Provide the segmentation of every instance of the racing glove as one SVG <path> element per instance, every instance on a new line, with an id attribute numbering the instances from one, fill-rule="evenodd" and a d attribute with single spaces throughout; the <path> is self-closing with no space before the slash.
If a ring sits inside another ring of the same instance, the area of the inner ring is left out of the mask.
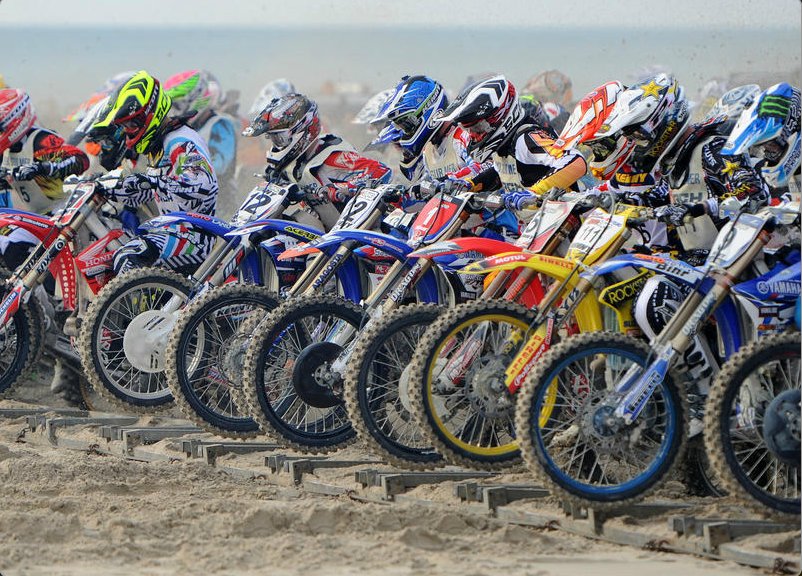
<path id="1" fill-rule="evenodd" d="M 13 169 L 12 176 L 15 180 L 22 181 L 28 181 L 33 179 L 38 176 L 52 176 L 52 165 L 48 162 L 35 162 L 28 164 L 18 166 Z"/>
<path id="2" fill-rule="evenodd" d="M 504 192 L 502 196 L 505 207 L 511 210 L 520 210 L 529 205 L 533 204 L 536 200 L 537 196 L 531 192 L 523 190 Z"/>

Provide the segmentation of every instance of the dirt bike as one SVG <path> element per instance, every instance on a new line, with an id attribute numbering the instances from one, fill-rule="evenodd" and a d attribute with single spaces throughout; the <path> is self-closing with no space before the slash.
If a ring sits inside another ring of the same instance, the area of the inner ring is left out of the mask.
<path id="1" fill-rule="evenodd" d="M 178 244 L 189 230 L 199 230 L 216 238 L 215 244 L 208 256 L 192 276 L 186 277 L 166 268 L 150 267 L 133 270 L 114 279 L 101 291 L 82 322 L 78 346 L 87 377 L 94 388 L 112 404 L 128 410 L 150 411 L 172 405 L 173 397 L 164 377 L 164 348 L 178 312 L 188 300 L 201 294 L 210 288 L 236 279 L 267 286 L 276 294 L 281 285 L 294 281 L 304 266 L 303 259 L 278 264 L 277 256 L 288 244 L 320 235 L 323 220 L 331 221 L 333 206 L 319 204 L 315 212 L 320 217 L 304 219 L 319 224 L 318 228 L 294 221 L 273 220 L 296 203 L 307 199 L 306 193 L 297 186 L 284 183 L 268 182 L 254 188 L 246 197 L 230 223 L 208 215 L 180 212 L 170 213 L 152 219 L 140 226 L 140 232 L 169 230 Z M 303 213 L 296 211 L 296 218 L 300 220 Z"/>
<path id="2" fill-rule="evenodd" d="M 388 462 L 402 466 L 422 469 L 444 464 L 443 457 L 422 439 L 419 428 L 409 412 L 409 362 L 422 333 L 438 318 L 441 308 L 426 304 L 407 304 L 379 318 L 360 335 L 345 376 L 344 397 L 349 419 L 360 437 L 367 442 L 370 448 Z M 530 253 L 552 254 L 580 227 L 580 215 L 595 205 L 584 201 L 578 196 L 563 194 L 559 200 L 547 199 L 542 204 L 514 243 L 477 236 L 466 236 L 435 243 L 412 252 L 411 257 L 434 259 L 440 265 L 456 269 L 473 260 L 515 250 Z M 543 296 L 542 278 L 531 268 L 501 271 L 489 277 L 479 298 L 483 300 L 494 298 L 520 302 L 528 308 L 535 306 Z"/>
<path id="3" fill-rule="evenodd" d="M 409 369 L 409 395 L 412 412 L 426 438 L 450 463 L 482 469 L 503 469 L 518 461 L 520 456 L 513 424 L 515 397 L 527 372 L 556 340 L 569 334 L 602 330 L 606 322 L 624 332 L 638 329 L 631 313 L 631 305 L 649 272 L 640 273 L 607 286 L 602 281 L 592 285 L 578 274 L 590 265 L 612 258 L 631 239 L 633 230 L 639 230 L 652 219 L 650 209 L 634 206 L 616 206 L 611 213 L 599 207 L 589 213 L 570 245 L 565 257 L 517 252 L 496 255 L 468 265 L 463 271 L 484 274 L 530 268 L 540 277 L 552 280 L 538 307 L 531 309 L 511 301 L 493 300 L 470 302 L 446 311 L 430 326 L 418 342 Z M 584 297 L 596 290 L 597 298 Z"/>
<path id="4" fill-rule="evenodd" d="M 744 327 L 731 294 L 746 290 L 746 284 L 734 285 L 758 259 L 777 224 L 776 215 L 790 223 L 797 218 L 798 204 L 795 211 L 787 208 L 765 209 L 756 215 L 740 214 L 722 229 L 713 246 L 704 268 L 696 268 L 663 255 L 641 256 L 639 261 L 661 266 L 675 278 L 684 278 L 693 288 L 661 333 L 648 344 L 625 335 L 606 332 L 578 335 L 559 344 L 542 357 L 524 385 L 516 419 L 523 454 L 527 464 L 557 492 L 575 503 L 609 509 L 637 500 L 660 485 L 679 458 L 687 437 L 687 399 L 676 364 L 709 317 L 715 315 L 718 337 L 724 357 L 730 357 L 750 334 Z M 782 327 L 781 319 L 790 320 L 794 299 L 799 293 L 799 262 L 795 266 L 773 269 L 757 279 L 757 284 L 792 287 L 792 301 L 783 303 L 783 296 L 766 304 L 774 309 L 766 312 L 767 326 Z M 799 487 L 798 468 L 796 481 L 790 480 L 793 486 Z"/>
<path id="5" fill-rule="evenodd" d="M 68 336 L 75 337 L 77 319 L 84 313 L 89 302 L 112 277 L 113 253 L 129 238 L 121 228 L 111 228 L 107 218 L 101 217 L 99 212 L 107 204 L 102 188 L 117 181 L 115 176 L 83 181 L 74 186 L 63 207 L 50 217 L 24 211 L 7 208 L 0 211 L 0 227 L 23 228 L 38 240 L 27 259 L 5 281 L 0 308 L 0 330 L 2 334 L 2 353 L 5 358 L 0 377 L 0 394 L 7 394 L 33 361 L 44 341 L 41 324 L 32 322 L 31 315 L 36 313 L 30 299 L 34 290 L 52 274 L 60 291 L 64 310 L 73 312 L 65 322 L 64 332 Z M 70 354 L 73 350 L 64 350 L 63 354 Z M 90 241 L 90 232 L 97 240 Z"/>
<path id="6" fill-rule="evenodd" d="M 209 291 L 189 304 L 172 330 L 166 349 L 166 376 L 171 389 L 176 391 L 176 400 L 185 414 L 206 429 L 222 436 L 247 437 L 257 435 L 260 425 L 242 408 L 246 405 L 240 396 L 242 359 L 248 340 L 267 311 L 276 307 L 278 298 L 285 299 L 330 289 L 340 294 L 348 301 L 359 302 L 368 291 L 368 280 L 376 283 L 387 265 L 381 257 L 374 257 L 363 272 L 354 254 L 358 246 L 352 242 L 314 249 L 315 239 L 310 236 L 311 243 L 302 243 L 279 256 L 279 262 L 292 261 L 313 254 L 303 274 L 280 296 L 268 287 L 245 285 L 228 285 Z M 390 212 L 391 204 L 399 199 L 403 189 L 396 186 L 385 185 L 374 188 L 363 188 L 347 203 L 330 234 L 345 228 L 374 228 L 381 222 L 386 229 L 404 228 L 406 217 L 397 210 Z"/>
<path id="7" fill-rule="evenodd" d="M 380 283 L 360 306 L 337 297 L 312 295 L 294 299 L 272 312 L 254 334 L 245 357 L 245 393 L 255 418 L 264 429 L 276 433 L 289 445 L 305 451 L 329 451 L 350 442 L 356 436 L 345 412 L 342 396 L 342 381 L 359 333 L 371 324 L 371 319 L 391 311 L 410 298 L 433 304 L 445 303 L 467 288 L 452 289 L 449 279 L 427 259 L 408 258 L 413 249 L 454 235 L 472 215 L 482 212 L 484 202 L 470 193 L 451 194 L 439 192 L 427 201 L 415 219 L 407 241 L 389 235 L 361 230 L 345 229 L 324 236 L 313 244 L 319 249 L 355 243 L 387 253 L 395 260 Z"/>

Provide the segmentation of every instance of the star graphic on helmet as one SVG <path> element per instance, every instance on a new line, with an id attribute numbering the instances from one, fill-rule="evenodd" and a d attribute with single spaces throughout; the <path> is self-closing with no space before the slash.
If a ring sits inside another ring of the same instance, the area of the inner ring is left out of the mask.
<path id="1" fill-rule="evenodd" d="M 732 162 L 725 160 L 724 163 L 725 164 L 721 171 L 722 175 L 731 175 L 735 170 L 739 168 L 739 162 Z"/>
<path id="2" fill-rule="evenodd" d="M 659 98 L 659 93 L 660 87 L 653 79 L 647 84 L 645 84 L 640 87 L 643 93 L 642 96 L 645 97 L 650 96 L 654 96 L 655 98 Z"/>

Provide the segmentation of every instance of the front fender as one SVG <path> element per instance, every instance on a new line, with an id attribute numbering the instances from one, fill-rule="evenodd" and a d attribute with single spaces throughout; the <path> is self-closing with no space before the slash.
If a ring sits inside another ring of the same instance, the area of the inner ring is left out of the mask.
<path id="1" fill-rule="evenodd" d="M 0 211 L 0 227 L 13 226 L 24 229 L 43 242 L 55 228 L 56 223 L 47 217 L 31 212 L 7 208 Z"/>
<path id="2" fill-rule="evenodd" d="M 172 227 L 181 224 L 185 224 L 218 237 L 223 236 L 232 230 L 233 226 L 221 219 L 214 217 L 196 213 L 178 212 L 173 212 L 149 220 L 139 226 L 138 231 L 139 234 L 155 231 L 159 229 Z"/>
<path id="3" fill-rule="evenodd" d="M 489 238 L 473 237 L 462 237 L 444 241 L 438 242 L 414 251 L 409 256 L 415 258 L 436 258 L 436 257 L 469 252 L 475 252 L 480 254 L 484 258 L 493 256 L 504 253 L 517 252 L 523 251 L 521 248 L 509 243 Z"/>
<path id="4" fill-rule="evenodd" d="M 225 234 L 227 238 L 238 236 L 245 236 L 257 233 L 263 231 L 273 231 L 277 233 L 286 235 L 302 241 L 310 241 L 318 238 L 324 233 L 314 228 L 300 224 L 294 221 L 271 219 L 266 219 L 253 222 L 239 227 Z"/>
<path id="5" fill-rule="evenodd" d="M 562 276 L 566 277 L 576 268 L 572 261 L 562 258 L 520 251 L 510 251 L 480 260 L 470 264 L 459 272 L 471 274 L 485 274 L 505 270 L 515 270 L 522 267 L 534 269 L 539 272 L 546 270 L 549 276 Z"/>
<path id="6" fill-rule="evenodd" d="M 345 241 L 353 241 L 359 244 L 372 247 L 377 249 L 397 260 L 404 261 L 408 259 L 412 249 L 405 241 L 384 233 L 358 229 L 339 229 L 332 235 L 331 242 L 338 245 Z M 322 248 L 328 245 L 330 241 L 317 242 L 315 247 Z"/>
<path id="7" fill-rule="evenodd" d="M 590 280 L 595 277 L 602 276 L 624 268 L 632 268 L 645 269 L 670 277 L 674 280 L 689 285 L 694 285 L 704 278 L 705 274 L 695 267 L 680 260 L 675 259 L 666 254 L 656 255 L 629 254 L 616 256 L 593 266 L 589 271 L 582 273 L 582 277 Z"/>

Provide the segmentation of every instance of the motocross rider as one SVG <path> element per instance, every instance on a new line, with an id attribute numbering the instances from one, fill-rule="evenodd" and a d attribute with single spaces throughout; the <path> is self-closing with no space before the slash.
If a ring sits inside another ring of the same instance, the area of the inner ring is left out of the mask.
<path id="1" fill-rule="evenodd" d="M 468 150 L 474 160 L 480 162 L 492 161 L 493 167 L 472 174 L 473 167 L 465 167 L 453 176 L 464 180 L 474 191 L 503 189 L 505 205 L 510 209 L 519 210 L 537 195 L 543 194 L 553 188 L 569 189 L 586 171 L 587 165 L 581 154 L 574 150 L 565 151 L 556 157 L 548 152 L 554 143 L 553 135 L 537 125 L 526 115 L 516 95 L 515 87 L 504 76 L 498 75 L 484 79 L 466 87 L 435 122 L 456 123 L 467 132 L 470 142 Z"/>
<path id="2" fill-rule="evenodd" d="M 411 182 L 426 180 L 435 182 L 444 181 L 466 167 L 475 175 L 485 169 L 494 169 L 491 161 L 483 166 L 473 161 L 468 151 L 470 143 L 467 131 L 452 123 L 435 123 L 435 119 L 448 105 L 448 99 L 441 84 L 425 76 L 405 76 L 392 92 L 390 96 L 374 118 L 373 123 L 387 124 L 370 146 L 392 142 L 403 152 L 400 167 L 402 173 Z M 518 224 L 515 214 L 505 211 L 496 215 L 485 209 L 482 218 L 482 231 L 471 225 L 472 233 L 502 238 L 505 230 L 517 236 Z"/>
<path id="3" fill-rule="evenodd" d="M 172 100 L 156 78 L 141 70 L 111 94 L 106 108 L 92 128 L 100 130 L 121 127 L 125 135 L 125 143 L 127 148 L 147 157 L 149 166 L 146 174 L 133 174 L 121 179 L 115 187 L 106 193 L 109 198 L 132 208 L 153 199 L 162 214 L 175 211 L 194 212 L 214 217 L 218 192 L 217 180 L 208 149 L 200 135 L 188 126 L 184 117 L 168 118 Z M 205 259 L 215 239 L 199 230 L 190 230 L 149 232 L 130 241 L 115 254 L 114 267 L 118 274 L 133 268 L 151 265 L 164 265 L 181 272 L 190 272 Z"/>
<path id="4" fill-rule="evenodd" d="M 172 100 L 171 116 L 180 117 L 195 113 L 186 123 L 198 132 L 207 145 L 211 155 L 211 159 L 220 187 L 224 193 L 224 197 L 233 196 L 236 191 L 235 176 L 237 148 L 236 127 L 233 119 L 219 111 L 223 98 L 221 86 L 213 75 L 203 70 L 189 70 L 175 75 L 164 81 L 164 88 Z"/>
<path id="5" fill-rule="evenodd" d="M 317 104 L 302 94 L 292 93 L 272 99 L 254 118 L 242 134 L 247 137 L 264 135 L 272 146 L 267 150 L 265 175 L 268 180 L 283 179 L 309 189 L 315 188 L 321 202 L 330 202 L 340 208 L 363 185 L 369 182 L 388 183 L 392 176 L 392 170 L 380 162 L 360 155 L 353 146 L 340 137 L 329 133 L 322 133 Z"/>
<path id="6" fill-rule="evenodd" d="M 0 167 L 10 171 L 10 181 L 1 179 L 0 205 L 43 214 L 52 212 L 64 198 L 63 181 L 67 176 L 82 174 L 89 166 L 89 159 L 83 151 L 65 142 L 63 138 L 54 132 L 36 125 L 36 115 L 29 96 L 21 90 L 3 89 L 0 93 Z M 28 256 L 32 248 L 39 243 L 38 239 L 22 228 L 7 227 L 0 236 L 0 251 L 4 265 L 11 270 L 18 268 Z M 77 375 L 71 371 L 61 357 L 56 357 L 51 388 L 52 393 L 64 394 L 66 399 L 75 404 L 80 397 Z M 40 287 L 33 293 L 41 306 L 48 336 L 55 335 L 55 331 L 50 329 L 55 315 L 55 308 L 46 295 L 44 288 Z M 54 284 L 49 284 L 50 291 L 54 291 Z"/>

